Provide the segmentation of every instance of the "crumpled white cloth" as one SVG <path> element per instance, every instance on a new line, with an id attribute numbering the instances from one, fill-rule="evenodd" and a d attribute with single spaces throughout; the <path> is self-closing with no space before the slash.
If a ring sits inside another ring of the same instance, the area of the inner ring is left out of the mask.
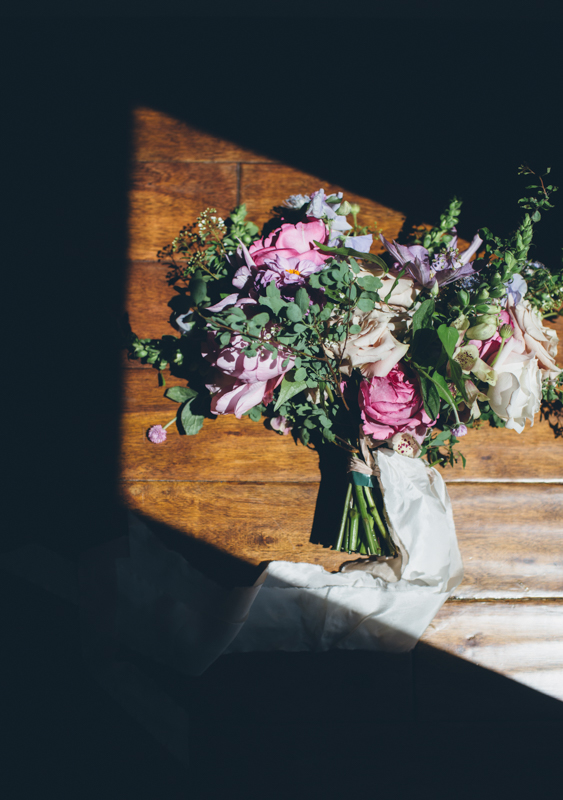
<path id="1" fill-rule="evenodd" d="M 400 568 L 400 580 L 389 571 L 389 581 L 365 571 L 349 571 L 332 574 L 315 564 L 272 561 L 255 586 L 228 591 L 199 573 L 179 554 L 164 547 L 140 520 L 131 515 L 128 558 L 116 559 L 116 636 L 130 647 L 193 676 L 200 674 L 222 653 L 275 650 L 298 651 L 321 651 L 336 648 L 403 652 L 412 649 L 445 600 L 462 579 L 463 573 L 448 492 L 440 474 L 420 459 L 410 459 L 384 447 L 376 452 L 388 520 L 408 553 Z"/>

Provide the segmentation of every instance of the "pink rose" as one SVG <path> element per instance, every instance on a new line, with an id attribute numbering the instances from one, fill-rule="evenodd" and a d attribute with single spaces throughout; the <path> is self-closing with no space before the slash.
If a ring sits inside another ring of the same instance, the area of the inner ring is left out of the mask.
<path id="1" fill-rule="evenodd" d="M 426 433 L 427 428 L 435 424 L 436 420 L 431 420 L 424 409 L 423 401 L 417 386 L 410 381 L 399 366 L 395 366 L 386 376 L 373 378 L 360 384 L 359 400 L 364 432 L 377 440 L 387 440 L 399 433 L 410 433 L 420 444 Z"/>
<path id="2" fill-rule="evenodd" d="M 276 254 L 286 259 L 297 259 L 293 263 L 293 268 L 298 269 L 298 263 L 302 260 L 311 262 L 317 265 L 322 265 L 331 256 L 327 254 L 322 254 L 314 244 L 314 240 L 324 245 L 328 239 L 325 223 L 320 220 L 315 220 L 307 223 L 300 222 L 295 225 L 288 223 L 283 224 L 280 228 L 274 231 L 265 239 L 254 242 L 249 249 L 249 254 L 257 267 L 264 265 L 266 261 L 274 258 Z"/>

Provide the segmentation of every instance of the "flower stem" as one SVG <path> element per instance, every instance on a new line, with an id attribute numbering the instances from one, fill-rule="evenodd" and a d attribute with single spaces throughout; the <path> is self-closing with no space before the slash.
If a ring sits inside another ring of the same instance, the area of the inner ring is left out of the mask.
<path id="1" fill-rule="evenodd" d="M 358 509 L 354 507 L 350 512 L 350 527 L 348 547 L 348 552 L 356 552 L 358 543 L 359 523 L 359 514 Z"/>
<path id="2" fill-rule="evenodd" d="M 374 555 L 381 555 L 381 549 L 374 536 L 373 525 L 367 508 L 364 494 L 361 486 L 354 485 L 355 497 L 361 518 L 367 543 L 367 545 Z"/>
<path id="3" fill-rule="evenodd" d="M 349 511 L 350 502 L 352 490 L 352 486 L 350 482 L 347 489 L 347 490 L 341 522 L 337 540 L 336 544 L 334 549 L 341 552 L 343 543 Z"/>
<path id="4" fill-rule="evenodd" d="M 171 420 L 167 423 L 167 424 L 163 426 L 163 430 L 166 430 L 170 425 L 176 421 L 177 417 L 176 416 Z"/>
<path id="5" fill-rule="evenodd" d="M 371 514 L 378 528 L 389 555 L 396 556 L 397 554 L 396 548 L 382 519 L 375 503 L 370 509 Z"/>

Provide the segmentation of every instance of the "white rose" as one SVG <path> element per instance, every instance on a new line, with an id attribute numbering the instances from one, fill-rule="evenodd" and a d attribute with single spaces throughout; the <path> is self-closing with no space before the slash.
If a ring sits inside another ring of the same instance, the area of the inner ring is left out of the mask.
<path id="1" fill-rule="evenodd" d="M 538 312 L 525 300 L 515 305 L 512 296 L 508 295 L 506 308 L 514 325 L 514 338 L 519 341 L 525 353 L 536 356 L 542 375 L 542 379 L 555 379 L 561 371 L 554 361 L 557 354 L 558 338 L 555 332 L 545 327 Z"/>
<path id="2" fill-rule="evenodd" d="M 519 434 L 524 430 L 525 420 L 529 419 L 532 425 L 534 416 L 540 409 L 542 390 L 542 377 L 537 360 L 533 355 L 516 353 L 513 348 L 508 348 L 508 342 L 494 368 L 497 374 L 497 380 L 495 385 L 490 387 L 487 393 L 487 397 L 491 407 L 496 414 L 507 423 L 505 427 L 516 430 Z"/>

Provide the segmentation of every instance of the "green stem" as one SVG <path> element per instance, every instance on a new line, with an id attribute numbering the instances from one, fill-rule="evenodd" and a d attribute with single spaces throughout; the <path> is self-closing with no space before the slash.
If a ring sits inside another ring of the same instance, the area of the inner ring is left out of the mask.
<path id="1" fill-rule="evenodd" d="M 367 508 L 364 494 L 361 486 L 355 485 L 354 488 L 356 501 L 361 517 L 368 548 L 371 550 L 374 555 L 381 555 L 381 549 L 375 538 L 373 530 L 373 525 Z"/>
<path id="2" fill-rule="evenodd" d="M 389 555 L 397 556 L 396 548 L 383 521 L 382 520 L 377 509 L 375 502 L 373 506 L 370 510 L 373 518 L 387 547 Z"/>
<path id="3" fill-rule="evenodd" d="M 354 507 L 350 512 L 350 529 L 348 547 L 348 552 L 357 552 L 359 526 L 359 514 L 358 509 Z"/>
<path id="4" fill-rule="evenodd" d="M 348 517 L 351 495 L 352 491 L 352 487 L 351 482 L 348 486 L 345 500 L 343 513 L 337 540 L 334 550 L 341 552 L 346 528 L 346 524 Z"/>
<path id="5" fill-rule="evenodd" d="M 176 416 L 171 420 L 167 423 L 167 424 L 163 426 L 163 430 L 166 430 L 172 423 L 176 421 L 177 417 Z"/>

